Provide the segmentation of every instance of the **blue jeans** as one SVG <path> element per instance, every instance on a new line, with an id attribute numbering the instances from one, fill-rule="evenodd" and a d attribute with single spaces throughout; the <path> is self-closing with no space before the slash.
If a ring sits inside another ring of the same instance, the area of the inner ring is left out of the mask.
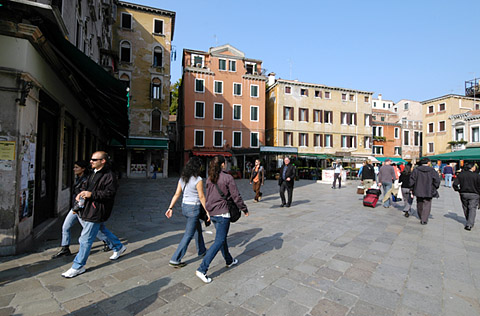
<path id="1" fill-rule="evenodd" d="M 451 174 L 445 174 L 445 186 L 448 187 L 452 187 L 452 179 L 453 175 Z"/>
<path id="2" fill-rule="evenodd" d="M 216 233 L 214 242 L 208 250 L 198 269 L 202 273 L 206 274 L 208 270 L 210 264 L 213 260 L 218 252 L 220 250 L 225 260 L 227 265 L 232 263 L 233 259 L 228 249 L 227 238 L 228 233 L 230 225 L 230 218 L 226 218 L 219 216 L 212 216 L 211 219 L 214 225 L 215 225 Z"/>
<path id="3" fill-rule="evenodd" d="M 79 269 L 85 265 L 87 260 L 93 243 L 99 231 L 103 233 L 107 239 L 107 243 L 111 244 L 114 251 L 119 251 L 123 246 L 119 239 L 105 227 L 104 223 L 96 223 L 84 221 L 79 218 L 80 223 L 82 224 L 83 228 L 79 241 L 80 247 L 78 252 L 73 262 L 72 268 Z"/>
<path id="4" fill-rule="evenodd" d="M 78 214 L 73 212 L 73 210 L 70 210 L 65 219 L 62 228 L 62 237 L 61 246 L 64 247 L 69 246 L 71 237 L 70 232 L 71 227 L 75 224 L 75 220 L 78 220 L 81 225 L 83 222 L 79 220 Z M 108 243 L 107 237 L 100 231 L 99 231 L 97 235 L 97 238 L 102 241 L 107 242 L 107 243 L 110 247 L 112 250 L 112 245 Z"/>
<path id="5" fill-rule="evenodd" d="M 202 255 L 206 252 L 206 248 L 204 242 L 202 231 L 201 223 L 199 219 L 200 211 L 200 205 L 182 204 L 182 214 L 186 217 L 187 221 L 184 235 L 175 252 L 170 260 L 170 263 L 176 264 L 180 263 L 187 250 L 189 243 L 195 234 L 195 238 L 198 255 Z"/>
<path id="6" fill-rule="evenodd" d="M 382 187 L 384 192 L 384 198 L 386 194 L 388 194 L 390 195 L 383 205 L 383 206 L 388 207 L 390 206 L 391 202 L 391 192 L 389 192 L 392 187 L 392 183 L 382 183 Z"/>

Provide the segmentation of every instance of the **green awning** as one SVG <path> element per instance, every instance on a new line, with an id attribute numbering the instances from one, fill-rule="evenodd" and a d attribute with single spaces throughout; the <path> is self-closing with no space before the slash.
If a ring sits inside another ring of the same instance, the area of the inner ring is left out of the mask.
<path id="1" fill-rule="evenodd" d="M 383 163 L 386 159 L 389 159 L 393 161 L 391 162 L 397 163 L 402 162 L 400 163 L 405 163 L 406 165 L 407 161 L 403 160 L 402 158 L 394 157 L 375 157 L 377 160 Z"/>
<path id="2" fill-rule="evenodd" d="M 260 153 L 267 153 L 286 154 L 298 154 L 298 148 L 296 147 L 288 147 L 268 146 L 261 146 L 260 149 Z"/>
<path id="3" fill-rule="evenodd" d="M 479 160 L 480 162 L 480 148 L 468 148 L 463 150 L 447 153 L 437 155 L 429 156 L 424 156 L 432 160 L 442 160 L 446 161 L 451 160 Z"/>
<path id="4" fill-rule="evenodd" d="M 130 138 L 126 140 L 127 149 L 128 148 L 143 148 L 162 149 L 168 149 L 168 140 L 164 139 L 139 138 Z"/>
<path id="5" fill-rule="evenodd" d="M 301 158 L 302 157 L 311 157 L 319 159 L 324 159 L 331 158 L 331 156 L 326 154 L 307 153 L 306 153 L 300 153 L 297 155 Z"/>

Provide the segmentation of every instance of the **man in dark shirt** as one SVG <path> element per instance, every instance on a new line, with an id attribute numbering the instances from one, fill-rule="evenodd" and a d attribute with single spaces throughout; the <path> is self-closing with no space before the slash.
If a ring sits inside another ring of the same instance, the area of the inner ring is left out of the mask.
<path id="1" fill-rule="evenodd" d="M 284 157 L 284 165 L 281 167 L 280 172 L 279 184 L 280 188 L 280 196 L 282 202 L 281 207 L 290 207 L 291 205 L 293 195 L 293 191 L 295 172 L 295 166 L 291 165 L 289 157 Z M 286 202 L 284 191 L 287 190 L 288 196 L 288 202 Z"/>
<path id="2" fill-rule="evenodd" d="M 474 224 L 476 213 L 477 208 L 479 203 L 480 185 L 480 175 L 476 171 L 476 167 L 472 162 L 468 162 L 465 166 L 463 171 L 459 173 L 453 184 L 455 190 L 459 192 L 466 221 L 465 231 L 466 230 L 470 231 Z"/>

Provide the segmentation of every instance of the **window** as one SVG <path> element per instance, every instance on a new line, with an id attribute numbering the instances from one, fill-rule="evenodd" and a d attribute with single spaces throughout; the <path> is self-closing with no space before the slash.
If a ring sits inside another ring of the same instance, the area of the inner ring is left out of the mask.
<path id="1" fill-rule="evenodd" d="M 121 16 L 121 27 L 127 29 L 132 29 L 132 15 L 127 13 L 122 13 Z"/>
<path id="2" fill-rule="evenodd" d="M 394 130 L 394 138 L 397 139 L 399 138 L 399 134 L 400 130 L 398 127 L 395 127 Z"/>
<path id="3" fill-rule="evenodd" d="M 161 130 L 161 117 L 162 119 L 161 111 L 157 109 L 156 109 L 152 111 L 151 116 L 151 130 L 155 132 L 160 132 Z"/>
<path id="4" fill-rule="evenodd" d="M 257 85 L 251 85 L 250 88 L 251 88 L 250 95 L 252 97 L 259 97 L 259 86 Z"/>
<path id="5" fill-rule="evenodd" d="M 349 94 L 349 101 L 355 101 L 355 95 L 353 94 Z"/>
<path id="6" fill-rule="evenodd" d="M 229 60 L 229 71 L 234 72 L 236 72 L 236 61 L 234 60 Z"/>
<path id="7" fill-rule="evenodd" d="M 233 147 L 242 147 L 242 132 L 240 131 L 234 131 L 233 134 Z"/>
<path id="8" fill-rule="evenodd" d="M 342 144 L 342 148 L 356 148 L 356 136 L 341 135 Z"/>
<path id="9" fill-rule="evenodd" d="M 205 93 L 204 92 L 204 79 L 197 79 L 196 77 L 195 82 L 195 92 Z"/>
<path id="10" fill-rule="evenodd" d="M 416 146 L 420 146 L 421 142 L 421 133 L 419 132 L 414 132 L 414 145 Z"/>
<path id="11" fill-rule="evenodd" d="M 323 139 L 321 134 L 314 134 L 314 147 L 322 147 L 323 144 L 322 143 Z"/>
<path id="12" fill-rule="evenodd" d="M 299 121 L 304 122 L 308 122 L 308 109 L 306 109 L 300 108 L 299 111 Z"/>
<path id="13" fill-rule="evenodd" d="M 331 111 L 324 111 L 324 122 L 327 124 L 332 124 L 333 122 L 333 112 Z"/>
<path id="14" fill-rule="evenodd" d="M 356 117 L 356 113 L 353 113 L 341 112 L 341 124 L 346 125 L 356 125 L 357 123 Z"/>
<path id="15" fill-rule="evenodd" d="M 370 97 L 368 96 L 364 96 L 364 101 L 365 103 L 369 103 L 370 99 Z"/>
<path id="16" fill-rule="evenodd" d="M 131 44 L 127 41 L 122 41 L 120 45 L 120 61 L 130 63 L 131 61 Z"/>
<path id="17" fill-rule="evenodd" d="M 409 103 L 407 102 L 405 103 L 404 104 L 404 110 L 408 110 L 409 108 Z"/>
<path id="18" fill-rule="evenodd" d="M 383 108 L 386 108 L 386 106 L 384 102 L 383 104 Z"/>
<path id="19" fill-rule="evenodd" d="M 164 29 L 163 31 L 164 25 L 164 20 L 154 19 L 154 29 L 153 33 L 156 34 L 164 34 Z"/>
<path id="20" fill-rule="evenodd" d="M 383 146 L 373 146 L 373 153 L 376 155 L 383 155 Z"/>
<path id="21" fill-rule="evenodd" d="M 223 82 L 221 81 L 214 81 L 214 93 L 219 94 L 223 94 Z"/>
<path id="22" fill-rule="evenodd" d="M 432 105 L 430 106 L 428 106 L 427 113 L 429 114 L 434 113 L 434 106 Z"/>
<path id="23" fill-rule="evenodd" d="M 434 153 L 434 143 L 428 143 L 428 153 Z"/>
<path id="24" fill-rule="evenodd" d="M 381 121 L 385 121 L 385 117 L 383 116 L 379 119 L 381 119 Z"/>
<path id="25" fill-rule="evenodd" d="M 369 114 L 365 114 L 364 117 L 364 123 L 366 127 L 371 126 L 372 116 Z"/>
<path id="26" fill-rule="evenodd" d="M 205 56 L 201 55 L 192 54 L 191 57 L 191 63 L 193 67 L 204 67 L 204 57 Z"/>
<path id="27" fill-rule="evenodd" d="M 410 131 L 406 130 L 404 132 L 404 136 L 403 143 L 405 146 L 409 146 L 410 144 Z"/>
<path id="28" fill-rule="evenodd" d="M 324 140 L 325 147 L 329 148 L 333 147 L 333 138 L 331 134 L 328 134 L 324 135 L 325 142 Z"/>
<path id="29" fill-rule="evenodd" d="M 152 79 L 151 88 L 151 98 L 154 99 L 161 99 L 161 80 L 158 78 L 154 78 Z"/>
<path id="30" fill-rule="evenodd" d="M 129 74 L 120 72 L 119 80 L 121 80 L 123 84 L 124 82 L 125 88 L 130 87 L 130 76 Z"/>
<path id="31" fill-rule="evenodd" d="M 446 109 L 446 105 L 445 103 L 441 103 L 440 105 L 439 103 L 438 110 L 439 112 L 447 110 Z"/>
<path id="32" fill-rule="evenodd" d="M 303 96 L 308 96 L 308 89 L 300 89 L 300 95 Z"/>
<path id="33" fill-rule="evenodd" d="M 242 84 L 240 83 L 234 83 L 233 90 L 234 90 L 233 93 L 234 96 L 241 96 L 242 94 Z"/>
<path id="34" fill-rule="evenodd" d="M 286 86 L 285 89 L 285 94 L 291 94 L 291 87 L 290 86 Z"/>
<path id="35" fill-rule="evenodd" d="M 284 135 L 284 146 L 292 146 L 293 144 L 293 133 L 289 132 L 285 132 Z"/>
<path id="36" fill-rule="evenodd" d="M 219 103 L 214 103 L 214 120 L 223 120 L 223 104 Z"/>
<path id="37" fill-rule="evenodd" d="M 371 147 L 372 140 L 371 142 L 371 137 L 364 137 L 364 148 L 366 149 L 370 149 Z"/>
<path id="38" fill-rule="evenodd" d="M 472 137 L 472 142 L 480 142 L 480 131 L 479 127 L 474 127 L 471 129 L 472 133 L 471 131 Z"/>
<path id="39" fill-rule="evenodd" d="M 259 121 L 259 107 L 257 106 L 251 106 L 250 109 L 250 121 Z"/>
<path id="40" fill-rule="evenodd" d="M 204 118 L 205 116 L 205 103 L 200 101 L 196 101 L 195 104 L 195 118 Z"/>
<path id="41" fill-rule="evenodd" d="M 346 93 L 342 93 L 341 97 L 342 101 L 346 101 L 347 99 L 347 94 Z"/>
<path id="42" fill-rule="evenodd" d="M 213 146 L 216 147 L 223 147 L 223 131 L 214 130 L 214 142 Z"/>
<path id="43" fill-rule="evenodd" d="M 464 129 L 462 128 L 456 128 L 455 131 L 455 140 L 458 141 L 464 140 Z"/>
<path id="44" fill-rule="evenodd" d="M 259 147 L 259 133 L 257 132 L 251 132 L 250 136 L 250 147 L 255 148 Z"/>
<path id="45" fill-rule="evenodd" d="M 315 98 L 322 98 L 322 91 L 316 90 L 315 93 Z"/>
<path id="46" fill-rule="evenodd" d="M 474 108 L 476 109 L 474 110 L 479 110 L 480 108 L 480 104 L 476 103 Z"/>
<path id="47" fill-rule="evenodd" d="M 163 52 L 162 48 L 157 46 L 157 47 L 154 48 L 153 55 L 153 66 L 156 67 L 161 67 L 163 62 Z"/>
<path id="48" fill-rule="evenodd" d="M 294 121 L 293 120 L 293 108 L 291 107 L 286 107 L 285 105 L 284 110 L 284 120 Z"/>
<path id="49" fill-rule="evenodd" d="M 434 123 L 428 123 L 428 133 L 433 133 L 434 131 Z"/>
<path id="50" fill-rule="evenodd" d="M 444 121 L 440 121 L 439 123 L 439 127 L 438 131 L 441 132 L 447 131 L 446 130 L 446 122 Z"/>
<path id="51" fill-rule="evenodd" d="M 394 147 L 394 155 L 401 156 L 401 147 Z"/>
<path id="52" fill-rule="evenodd" d="M 226 71 L 226 60 L 224 59 L 219 59 L 219 70 L 224 71 Z"/>
<path id="53" fill-rule="evenodd" d="M 322 123 L 322 117 L 323 111 L 321 110 L 314 110 L 313 113 L 313 121 L 316 123 Z"/>
<path id="54" fill-rule="evenodd" d="M 307 147 L 308 145 L 308 134 L 306 133 L 299 133 L 299 146 L 303 147 Z"/>
<path id="55" fill-rule="evenodd" d="M 233 112 L 233 120 L 241 120 L 241 118 L 242 106 L 240 105 L 234 105 Z"/>
<path id="56" fill-rule="evenodd" d="M 246 62 L 245 63 L 246 73 L 251 75 L 254 74 L 256 75 L 257 73 L 257 65 L 256 63 Z"/>
<path id="57" fill-rule="evenodd" d="M 194 145 L 197 147 L 204 147 L 204 130 L 194 130 Z"/>
<path id="58" fill-rule="evenodd" d="M 325 99 L 331 99 L 331 93 L 329 91 L 325 91 L 324 94 Z"/>
<path id="59" fill-rule="evenodd" d="M 347 113 L 342 112 L 341 115 L 341 123 L 342 125 L 346 125 L 347 123 Z"/>
<path id="60" fill-rule="evenodd" d="M 383 137 L 383 127 L 381 126 L 374 126 L 373 129 L 373 136 L 376 136 Z"/>

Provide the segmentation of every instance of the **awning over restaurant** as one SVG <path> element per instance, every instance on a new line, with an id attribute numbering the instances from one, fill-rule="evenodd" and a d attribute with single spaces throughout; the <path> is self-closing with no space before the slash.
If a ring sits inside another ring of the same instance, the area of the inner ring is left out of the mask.
<path id="1" fill-rule="evenodd" d="M 126 147 L 129 148 L 140 148 L 159 149 L 168 149 L 168 140 L 164 139 L 142 138 L 128 138 L 126 141 Z"/>
<path id="2" fill-rule="evenodd" d="M 402 158 L 396 157 L 375 157 L 378 161 L 383 163 L 387 159 L 389 159 L 393 161 L 391 162 L 398 163 L 405 163 L 406 165 L 407 161 L 403 160 Z"/>
<path id="3" fill-rule="evenodd" d="M 267 146 L 261 146 L 260 149 L 260 153 L 267 153 L 286 154 L 298 154 L 298 148 L 296 147 L 287 147 Z"/>
<path id="4" fill-rule="evenodd" d="M 476 147 L 474 148 L 468 148 L 463 150 L 447 153 L 437 155 L 429 156 L 424 156 L 432 160 L 441 160 L 445 161 L 452 160 L 479 160 L 480 162 L 480 148 Z"/>
<path id="5" fill-rule="evenodd" d="M 299 152 L 298 157 L 302 158 L 313 159 L 325 159 L 332 158 L 332 156 L 327 154 L 308 153 L 300 153 Z"/>
<path id="6" fill-rule="evenodd" d="M 214 156 L 221 155 L 227 157 L 231 157 L 232 155 L 231 153 L 227 152 L 218 152 L 200 151 L 193 151 L 193 155 L 198 156 Z"/>

